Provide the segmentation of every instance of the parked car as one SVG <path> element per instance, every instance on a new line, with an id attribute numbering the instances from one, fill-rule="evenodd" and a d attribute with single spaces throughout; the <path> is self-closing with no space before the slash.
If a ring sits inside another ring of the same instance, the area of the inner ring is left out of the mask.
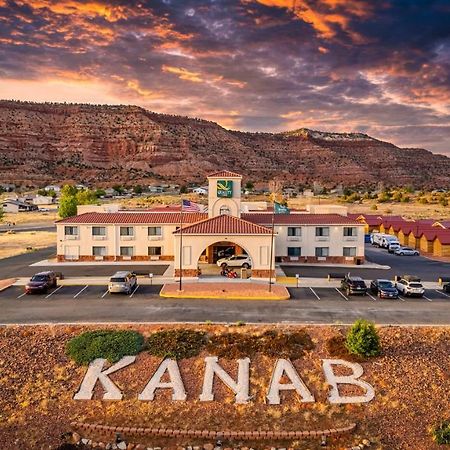
<path id="1" fill-rule="evenodd" d="M 416 296 L 421 297 L 425 294 L 425 290 L 419 278 L 411 276 L 405 276 L 405 277 L 396 282 L 396 287 L 400 294 L 407 296 Z"/>
<path id="2" fill-rule="evenodd" d="M 395 251 L 394 254 L 398 256 L 419 256 L 419 251 L 408 247 L 401 247 Z"/>
<path id="3" fill-rule="evenodd" d="M 217 256 L 220 258 L 227 258 L 233 256 L 234 256 L 235 250 L 235 248 L 233 247 L 229 247 L 225 249 L 218 251 Z"/>
<path id="4" fill-rule="evenodd" d="M 392 242 L 394 243 L 390 243 L 388 247 L 388 252 L 391 253 L 395 253 L 395 251 L 401 248 L 400 244 L 396 242 Z"/>
<path id="5" fill-rule="evenodd" d="M 450 283 L 445 283 L 447 284 L 444 284 L 442 288 L 444 292 L 449 293 L 450 293 Z"/>
<path id="6" fill-rule="evenodd" d="M 121 293 L 130 294 L 137 285 L 137 278 L 135 273 L 127 271 L 118 271 L 110 278 L 108 286 L 108 291 L 111 293 Z"/>
<path id="7" fill-rule="evenodd" d="M 398 298 L 398 291 L 393 282 L 389 280 L 381 279 L 376 279 L 371 282 L 370 287 L 371 292 L 379 296 L 379 298 Z"/>
<path id="8" fill-rule="evenodd" d="M 32 276 L 30 280 L 25 286 L 25 290 L 26 294 L 41 293 L 46 293 L 49 288 L 53 288 L 57 286 L 57 278 L 55 273 L 51 271 L 47 271 L 45 272 L 41 272 L 36 274 Z"/>
<path id="9" fill-rule="evenodd" d="M 217 265 L 220 267 L 226 267 L 224 266 L 235 267 L 250 268 L 252 264 L 251 262 L 251 258 L 247 255 L 235 255 L 230 257 L 224 258 L 222 258 L 217 261 Z"/>
<path id="10" fill-rule="evenodd" d="M 358 294 L 367 295 L 367 287 L 364 281 L 361 277 L 353 276 L 347 276 L 341 281 L 341 288 L 347 295 Z"/>
<path id="11" fill-rule="evenodd" d="M 384 235 L 382 239 L 381 240 L 381 247 L 384 248 L 388 249 L 391 244 L 399 244 L 398 238 L 392 235 Z"/>

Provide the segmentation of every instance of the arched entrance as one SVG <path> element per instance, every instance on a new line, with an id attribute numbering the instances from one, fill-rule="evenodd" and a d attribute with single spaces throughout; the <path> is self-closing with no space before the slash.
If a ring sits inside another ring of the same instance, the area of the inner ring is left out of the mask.
<path id="1" fill-rule="evenodd" d="M 248 252 L 242 245 L 229 240 L 224 241 L 218 241 L 211 244 L 206 247 L 198 258 L 199 277 L 206 278 L 220 275 L 224 266 L 236 272 L 238 276 L 241 276 L 240 268 L 247 269 L 245 274 L 249 277 L 251 274 L 251 268 L 253 261 L 250 254 Z M 221 260 L 222 264 L 218 265 Z"/>

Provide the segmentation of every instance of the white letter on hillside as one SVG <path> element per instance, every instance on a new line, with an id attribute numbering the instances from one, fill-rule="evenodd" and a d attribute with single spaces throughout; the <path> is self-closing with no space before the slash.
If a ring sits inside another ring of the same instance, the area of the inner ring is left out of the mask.
<path id="1" fill-rule="evenodd" d="M 214 399 L 213 387 L 214 379 L 214 375 L 216 375 L 236 394 L 235 399 L 235 403 L 246 403 L 250 399 L 249 392 L 249 368 L 250 362 L 249 358 L 241 359 L 237 360 L 239 364 L 237 382 L 234 381 L 224 370 L 218 363 L 218 357 L 205 357 L 205 362 L 206 364 L 202 392 L 199 398 L 200 401 L 213 401 Z"/>
<path id="2" fill-rule="evenodd" d="M 301 397 L 303 402 L 313 402 L 315 401 L 314 397 L 298 374 L 291 361 L 284 359 L 279 359 L 276 363 L 272 376 L 267 397 L 269 404 L 280 404 L 280 390 L 295 390 Z M 285 375 L 290 379 L 291 383 L 280 383 L 281 379 Z"/>
<path id="3" fill-rule="evenodd" d="M 74 396 L 74 400 L 87 400 L 92 399 L 93 391 L 98 380 L 105 391 L 103 398 L 105 400 L 122 400 L 122 393 L 112 381 L 108 377 L 109 375 L 133 363 L 137 357 L 134 356 L 124 356 L 122 359 L 105 371 L 102 371 L 104 365 L 107 359 L 96 359 L 90 363 L 79 390 Z"/>
<path id="4" fill-rule="evenodd" d="M 374 388 L 368 383 L 358 379 L 363 373 L 363 369 L 361 365 L 356 363 L 351 363 L 340 359 L 335 360 L 323 359 L 323 370 L 327 382 L 331 387 L 328 399 L 330 403 L 340 404 L 341 403 L 365 403 L 370 401 L 374 398 L 375 394 Z M 338 388 L 338 384 L 346 384 L 358 386 L 367 392 L 361 396 L 340 396 Z M 353 374 L 345 376 L 338 376 L 334 374 L 332 365 L 340 365 L 352 370 Z"/>
<path id="5" fill-rule="evenodd" d="M 154 400 L 155 390 L 159 388 L 164 389 L 168 388 L 173 390 L 172 396 L 172 400 L 185 401 L 187 396 L 183 382 L 180 373 L 177 361 L 169 358 L 162 361 L 162 362 L 142 392 L 138 397 L 139 400 Z M 170 382 L 162 382 L 161 379 L 166 371 L 168 372 L 170 378 Z"/>

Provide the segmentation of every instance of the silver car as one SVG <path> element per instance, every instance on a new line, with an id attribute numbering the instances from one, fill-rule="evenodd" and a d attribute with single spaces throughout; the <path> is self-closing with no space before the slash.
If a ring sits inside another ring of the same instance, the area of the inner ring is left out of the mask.
<path id="1" fill-rule="evenodd" d="M 400 247 L 393 253 L 398 256 L 419 256 L 419 251 L 416 250 L 408 247 Z"/>
<path id="2" fill-rule="evenodd" d="M 111 293 L 121 293 L 130 294 L 136 288 L 137 284 L 137 279 L 136 275 L 132 272 L 126 271 L 118 271 L 110 278 L 108 286 L 108 291 Z"/>
<path id="3" fill-rule="evenodd" d="M 227 266 L 230 267 L 235 267 L 250 268 L 252 264 L 251 262 L 251 258 L 247 255 L 235 255 L 230 257 L 224 258 L 222 258 L 217 261 L 217 265 L 222 268 Z"/>

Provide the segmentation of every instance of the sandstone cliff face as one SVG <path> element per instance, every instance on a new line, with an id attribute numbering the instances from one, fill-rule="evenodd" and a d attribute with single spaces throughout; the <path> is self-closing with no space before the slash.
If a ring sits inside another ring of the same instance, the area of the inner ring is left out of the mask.
<path id="1" fill-rule="evenodd" d="M 418 187 L 445 187 L 450 185 L 450 159 L 421 149 L 402 149 L 362 134 L 323 133 L 304 129 L 286 133 L 245 133 L 226 130 L 215 123 L 202 120 L 152 113 L 138 107 L 23 103 L 0 100 L 0 181 L 33 186 L 40 186 L 51 183 L 78 182 L 107 186 L 116 183 L 145 183 L 160 180 L 182 183 L 190 181 L 203 182 L 207 173 L 224 168 L 242 173 L 248 181 L 267 181 L 276 178 L 294 185 L 318 181 L 328 186 L 339 184 L 350 185 L 375 185 L 381 180 L 387 185 L 401 185 L 412 184 Z"/>

